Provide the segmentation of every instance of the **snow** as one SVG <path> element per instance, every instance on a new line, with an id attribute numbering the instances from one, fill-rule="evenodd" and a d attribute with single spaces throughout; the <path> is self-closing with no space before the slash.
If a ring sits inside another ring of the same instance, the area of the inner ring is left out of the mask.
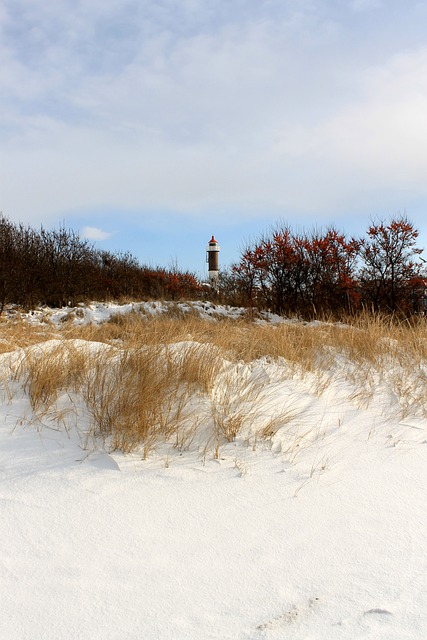
<path id="1" fill-rule="evenodd" d="M 204 319 L 212 319 L 227 318 L 238 319 L 247 317 L 248 311 L 241 307 L 234 307 L 227 305 L 218 305 L 208 301 L 175 302 L 161 301 L 150 301 L 148 302 L 135 302 L 124 304 L 94 302 L 88 305 L 80 305 L 76 307 L 64 307 L 60 309 L 54 309 L 47 307 L 40 307 L 27 313 L 19 312 L 19 316 L 28 323 L 37 324 L 44 322 L 49 322 L 58 325 L 67 321 L 77 325 L 93 323 L 103 323 L 115 315 L 125 315 L 131 312 L 136 312 L 151 317 L 175 310 L 179 314 L 194 313 Z M 273 324 L 290 321 L 276 314 L 262 311 L 253 311 L 257 321 Z M 9 308 L 7 312 L 12 317 L 18 313 L 15 309 Z"/>
<path id="2" fill-rule="evenodd" d="M 23 350 L 1 356 L 3 401 L 0 411 L 0 577 L 2 608 L 0 638 L 11 640 L 115 639 L 176 640 L 354 640 L 421 640 L 427 637 L 427 533 L 426 492 L 427 421 L 413 406 L 403 418 L 386 380 L 378 380 L 369 406 L 360 406 L 341 370 L 347 363 L 338 359 L 329 374 L 332 381 L 322 394 L 317 393 L 315 376 L 300 377 L 284 363 L 262 359 L 249 364 L 224 362 L 212 392 L 220 401 L 225 378 L 235 381 L 235 394 L 229 399 L 228 412 L 239 411 L 248 388 L 258 385 L 256 409 L 242 434 L 220 448 L 218 457 L 192 449 L 184 451 L 163 443 L 144 461 L 141 455 L 112 452 L 101 443 L 87 442 L 87 417 L 78 399 L 63 395 L 57 402 L 64 410 L 60 423 L 51 416 L 35 417 L 23 384 L 12 377 L 8 363 L 26 355 Z M 251 440 L 251 427 L 274 415 L 282 417 L 284 424 L 268 443 Z M 101 322 L 118 310 L 116 306 L 92 304 L 71 322 Z M 28 322 L 40 322 L 43 314 L 58 324 L 71 310 L 40 310 L 28 317 Z M 38 351 L 54 349 L 56 340 L 37 346 Z M 144 303 L 155 313 L 161 313 L 163 306 Z M 208 317 L 219 310 L 208 304 L 204 309 Z M 174 345 L 177 356 L 191 343 Z M 220 313 L 238 316 L 237 311 L 220 308 Z M 100 344 L 86 343 L 84 349 L 100 349 Z M 66 413 L 72 401 L 77 413 Z M 190 411 L 197 411 L 202 404 L 195 402 Z"/>

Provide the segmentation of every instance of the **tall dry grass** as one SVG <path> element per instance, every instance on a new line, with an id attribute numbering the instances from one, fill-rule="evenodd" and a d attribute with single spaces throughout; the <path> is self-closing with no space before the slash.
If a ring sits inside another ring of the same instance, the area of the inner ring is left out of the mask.
<path id="1" fill-rule="evenodd" d="M 202 319 L 195 314 L 146 317 L 133 312 L 100 325 L 75 326 L 67 322 L 60 328 L 52 325 L 34 326 L 20 322 L 0 324 L 0 351 L 15 353 L 12 365 L 14 378 L 22 382 L 36 415 L 42 416 L 51 410 L 61 394 L 76 394 L 82 398 L 90 424 L 88 438 L 103 438 L 113 448 L 128 452 L 140 448 L 145 456 L 160 442 L 167 441 L 182 449 L 193 445 L 205 450 L 210 447 L 217 452 L 222 443 L 231 441 L 238 437 L 268 439 L 296 417 L 292 405 L 285 407 L 281 413 L 270 416 L 262 415 L 258 407 L 266 403 L 264 383 L 255 379 L 248 381 L 240 376 L 239 363 L 251 363 L 261 358 L 284 363 L 284 375 L 309 379 L 319 396 L 340 376 L 353 388 L 348 398 L 360 406 L 368 406 L 374 397 L 379 383 L 386 383 L 398 399 L 402 417 L 412 411 L 427 418 L 427 331 L 424 317 L 398 323 L 394 319 L 363 315 L 343 325 L 327 321 L 314 323 L 288 322 L 275 325 L 228 319 L 210 321 Z"/>

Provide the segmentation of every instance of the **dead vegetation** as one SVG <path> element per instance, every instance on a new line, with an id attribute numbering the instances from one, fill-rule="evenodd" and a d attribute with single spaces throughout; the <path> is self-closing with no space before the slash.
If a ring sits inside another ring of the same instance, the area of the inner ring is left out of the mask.
<path id="1" fill-rule="evenodd" d="M 259 408 L 268 404 L 264 381 L 248 374 L 248 365 L 259 360 L 282 363 L 284 375 L 306 379 L 320 396 L 337 377 L 345 380 L 353 390 L 348 398 L 360 407 L 368 407 L 379 381 L 385 381 L 398 399 L 402 417 L 411 411 L 427 417 L 427 335 L 424 318 L 398 324 L 389 319 L 366 315 L 346 324 L 288 322 L 275 325 L 244 320 L 205 321 L 193 313 L 186 315 L 166 314 L 150 317 L 136 313 L 116 316 L 109 322 L 79 326 L 67 321 L 59 328 L 46 322 L 42 325 L 2 321 L 0 328 L 1 351 L 9 354 L 14 380 L 20 382 L 27 393 L 35 416 L 58 415 L 58 401 L 79 397 L 82 407 L 79 413 L 89 418 L 90 428 L 87 438 L 103 440 L 110 448 L 125 451 L 141 450 L 144 457 L 160 442 L 168 442 L 181 449 L 195 447 L 199 450 L 217 452 L 222 444 L 240 437 L 247 442 L 272 439 L 278 430 L 283 430 L 295 419 L 297 411 L 288 401 L 279 413 L 264 415 Z"/>

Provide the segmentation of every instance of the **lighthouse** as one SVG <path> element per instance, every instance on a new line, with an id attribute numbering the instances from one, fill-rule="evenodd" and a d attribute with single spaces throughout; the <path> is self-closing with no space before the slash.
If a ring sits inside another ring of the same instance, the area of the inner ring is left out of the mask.
<path id="1" fill-rule="evenodd" d="M 218 290 L 219 261 L 219 254 L 220 248 L 216 239 L 215 239 L 213 235 L 208 244 L 207 249 L 207 255 L 206 260 L 208 264 L 208 279 L 211 286 L 216 290 Z"/>

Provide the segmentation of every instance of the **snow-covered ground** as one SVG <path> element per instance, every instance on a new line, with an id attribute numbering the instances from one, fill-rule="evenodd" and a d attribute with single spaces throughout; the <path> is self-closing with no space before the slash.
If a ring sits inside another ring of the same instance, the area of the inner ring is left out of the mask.
<path id="1" fill-rule="evenodd" d="M 68 321 L 76 325 L 105 322 L 115 315 L 125 315 L 132 312 L 140 313 L 148 318 L 172 312 L 182 315 L 192 313 L 203 319 L 214 319 L 225 318 L 238 319 L 245 318 L 248 314 L 248 310 L 241 307 L 235 307 L 216 304 L 206 301 L 176 302 L 148 301 L 150 302 L 133 302 L 125 304 L 109 303 L 93 303 L 89 305 L 80 305 L 76 307 L 64 307 L 60 309 L 54 309 L 47 307 L 40 307 L 28 313 L 18 312 L 12 308 L 7 309 L 5 313 L 12 317 L 17 314 L 28 323 L 37 324 L 44 322 L 49 322 L 55 324 L 60 324 Z M 263 321 L 271 323 L 284 322 L 283 318 L 273 313 L 261 311 L 257 313 L 259 321 Z"/>
<path id="2" fill-rule="evenodd" d="M 228 368 L 227 378 L 256 379 L 261 386 L 257 410 L 260 414 L 289 414 L 289 419 L 269 442 L 255 442 L 243 434 L 220 448 L 218 456 L 161 445 L 145 460 L 136 453 L 125 455 L 102 446 L 85 445 L 85 416 L 77 423 L 64 411 L 60 424 L 34 416 L 25 390 L 8 372 L 10 354 L 3 355 L 3 402 L 0 409 L 0 572 L 1 598 L 0 638 L 7 640 L 211 640 L 351 640 L 356 639 L 403 640 L 427 638 L 427 420 L 413 413 L 402 419 L 395 400 L 383 380 L 368 407 L 362 408 L 336 371 L 332 382 L 321 395 L 313 380 L 290 376 L 285 362 L 273 363 L 265 359 Z M 27 321 L 38 322 L 43 314 L 55 322 L 72 313 L 71 322 L 103 321 L 111 312 L 111 305 L 94 305 L 75 310 L 33 312 Z M 239 311 L 216 308 L 215 312 L 239 315 Z M 221 375 L 213 392 L 221 394 Z"/>

